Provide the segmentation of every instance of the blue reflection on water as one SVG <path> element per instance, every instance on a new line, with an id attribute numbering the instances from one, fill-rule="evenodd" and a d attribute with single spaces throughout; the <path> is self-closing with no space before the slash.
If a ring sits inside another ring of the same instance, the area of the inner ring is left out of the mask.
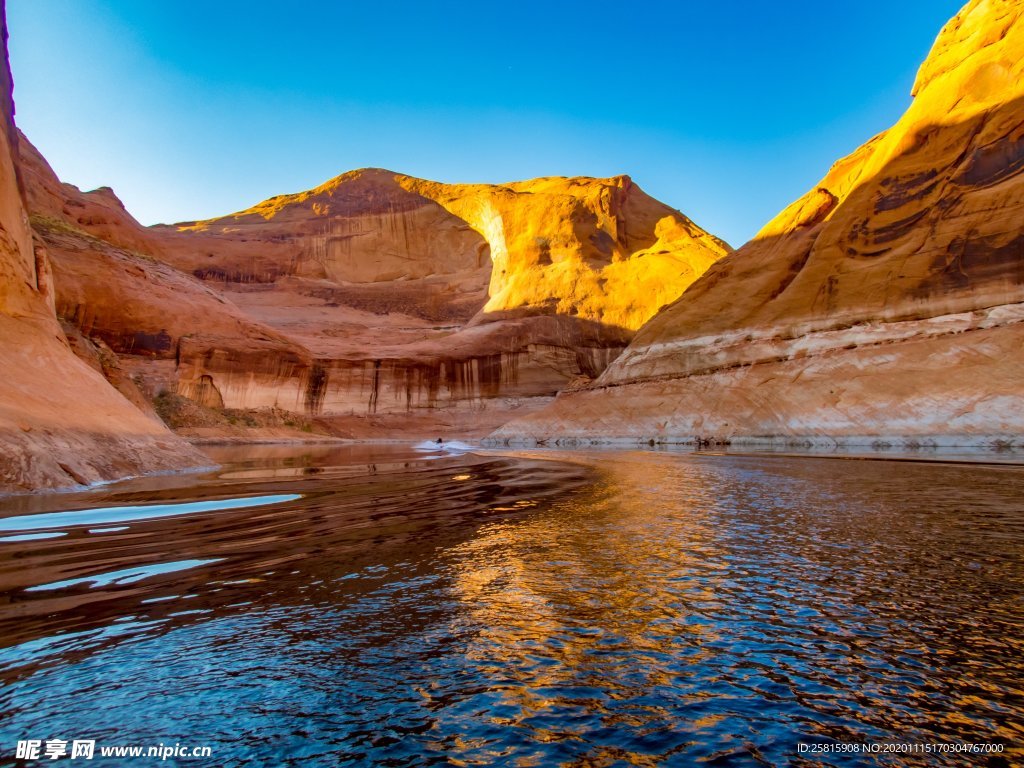
<path id="1" fill-rule="evenodd" d="M 182 503 L 108 507 L 37 514 L 0 518 L 0 531 L 31 530 L 86 525 L 98 525 L 156 519 L 180 515 L 256 507 L 296 501 L 302 496 L 298 494 L 272 495 Z"/>
<path id="2" fill-rule="evenodd" d="M 119 586 L 133 583 L 151 577 L 197 567 L 219 561 L 217 559 L 193 559 L 139 566 L 115 571 L 107 572 L 29 587 L 25 591 L 32 592 L 63 589 L 83 585 L 87 585 L 91 587 L 99 587 L 115 585 Z"/>

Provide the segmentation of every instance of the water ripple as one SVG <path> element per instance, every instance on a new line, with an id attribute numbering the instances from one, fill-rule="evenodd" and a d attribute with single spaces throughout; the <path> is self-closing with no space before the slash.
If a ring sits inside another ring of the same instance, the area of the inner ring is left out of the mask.
<path id="1" fill-rule="evenodd" d="M 954 755 L 798 756 L 797 741 L 1001 742 L 1012 751 L 987 763 L 1004 766 L 1022 758 L 1024 695 L 1019 660 L 1024 654 L 1024 474 L 1016 468 L 641 453 L 559 454 L 560 463 L 529 456 L 409 456 L 376 448 L 374 456 L 247 459 L 199 487 L 105 492 L 97 506 L 204 503 L 203 494 L 292 498 L 266 506 L 142 520 L 98 536 L 69 524 L 66 536 L 0 548 L 0 680 L 0 741 L 82 736 L 112 743 L 186 742 L 213 745 L 213 765 L 638 765 L 986 765 Z"/>

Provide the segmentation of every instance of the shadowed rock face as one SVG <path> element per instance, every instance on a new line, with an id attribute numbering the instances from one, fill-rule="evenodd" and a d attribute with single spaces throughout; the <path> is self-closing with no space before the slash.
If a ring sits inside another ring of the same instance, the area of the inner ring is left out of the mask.
<path id="1" fill-rule="evenodd" d="M 1024 280 L 1024 5 L 1006 0 L 972 0 L 941 32 L 915 83 L 913 103 L 897 124 L 837 163 L 816 188 L 784 210 L 749 243 L 716 264 L 671 306 L 651 320 L 588 392 L 564 396 L 550 409 L 502 428 L 499 437 L 613 436 L 680 440 L 696 435 L 738 438 L 905 435 L 1020 435 L 1024 429 L 1022 358 Z"/>
<path id="2" fill-rule="evenodd" d="M 270 283 L 287 276 L 360 284 L 419 279 L 435 275 L 457 276 L 485 284 L 490 271 L 487 242 L 468 225 L 432 201 L 399 186 L 397 175 L 377 168 L 343 174 L 308 192 L 274 197 L 247 210 L 216 219 L 154 228 L 152 235 L 163 236 L 164 259 L 201 279 L 232 283 Z"/>
<path id="3" fill-rule="evenodd" d="M 163 253 L 160 243 L 127 212 L 110 189 L 83 193 L 71 184 L 62 184 L 38 151 L 22 134 L 18 145 L 21 171 L 33 229 L 48 253 L 53 272 L 55 313 L 87 339 L 101 342 L 117 354 L 158 359 L 177 359 L 183 338 L 219 343 L 228 338 L 237 344 L 252 343 L 262 347 L 296 351 L 296 343 L 248 316 L 211 286 L 159 260 Z"/>
<path id="4" fill-rule="evenodd" d="M 0 372 L 0 493 L 76 485 L 148 471 L 183 468 L 209 462 L 154 419 L 145 415 L 109 385 L 102 372 L 79 359 L 72 351 L 54 313 L 53 281 L 44 244 L 35 240 L 24 205 L 23 182 L 18 162 L 18 137 L 13 121 L 12 81 L 6 54 L 7 28 L 3 20 L 3 60 L 0 64 Z"/>

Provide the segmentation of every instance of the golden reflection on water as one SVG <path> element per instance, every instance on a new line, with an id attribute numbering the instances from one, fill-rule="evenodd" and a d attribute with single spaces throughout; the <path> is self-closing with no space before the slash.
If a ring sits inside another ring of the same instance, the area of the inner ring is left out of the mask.
<path id="1" fill-rule="evenodd" d="M 728 686 L 746 686 L 743 655 L 751 654 L 750 667 L 775 682 L 751 682 L 759 690 L 778 686 L 778 696 L 811 702 L 825 711 L 883 713 L 903 697 L 930 711 L 941 687 L 913 690 L 923 680 L 917 671 L 900 674 L 901 658 L 876 655 L 879 640 L 894 646 L 892 652 L 961 659 L 959 646 L 942 636 L 942 625 L 924 628 L 931 641 L 921 646 L 913 606 L 928 597 L 913 593 L 920 570 L 934 567 L 934 553 L 918 547 L 930 537 L 947 538 L 950 518 L 944 509 L 933 518 L 899 515 L 900 487 L 857 468 L 864 479 L 849 498 L 848 481 L 820 483 L 821 501 L 841 508 L 838 521 L 806 507 L 796 486 L 811 468 L 783 472 L 772 487 L 757 468 L 726 483 L 707 467 L 656 454 L 617 453 L 607 458 L 590 454 L 559 456 L 595 466 L 598 480 L 584 492 L 524 519 L 512 518 L 481 527 L 475 536 L 446 552 L 453 593 L 469 623 L 482 628 L 465 650 L 466 657 L 499 680 L 503 715 L 493 722 L 531 728 L 535 740 L 546 742 L 581 737 L 561 716 L 552 728 L 543 723 L 550 712 L 580 706 L 605 715 L 606 725 L 650 730 L 679 716 L 656 702 L 660 692 L 677 687 L 691 666 L 705 686 L 729 679 Z M 1020 693 L 1002 677 L 994 683 L 985 664 L 974 662 L 961 671 L 958 684 L 986 695 L 961 695 L 954 706 L 932 712 L 932 728 L 953 733 L 984 728 L 976 713 L 989 712 L 992 700 Z M 660 764 L 666 755 L 604 748 L 592 754 L 637 765 Z M 988 725 L 992 737 L 1019 744 L 1024 725 L 1010 718 Z M 824 668 L 818 673 L 803 660 L 790 664 L 787 657 L 802 643 L 820 648 Z M 728 711 L 697 716 L 686 727 L 709 733 L 731 716 Z M 893 541 L 871 542 L 863 533 L 885 517 Z M 1019 613 L 1013 624 L 1019 633 L 994 641 L 976 637 L 975 645 L 1021 645 Z M 642 705 L 615 710 L 613 700 L 644 701 Z M 885 547 L 889 562 L 870 560 L 870 554 Z M 952 586 L 947 579 L 936 573 L 938 593 Z M 797 690 L 817 678 L 818 694 Z M 764 664 L 765 648 L 785 654 Z M 977 620 L 965 619 L 963 626 L 985 632 Z M 792 535 L 806 538 L 806 547 L 793 546 Z M 816 580 L 823 590 L 820 605 L 813 594 Z M 723 665 L 722 652 L 739 657 Z M 819 514 L 810 532 L 808 514 Z M 935 473 L 935 466 L 909 473 Z M 711 694 L 693 691 L 694 701 Z M 849 611 L 865 617 L 851 622 Z"/>
<path id="2" fill-rule="evenodd" d="M 545 513 L 493 523 L 481 528 L 476 536 L 445 553 L 453 575 L 453 591 L 470 622 L 483 628 L 465 655 L 495 675 L 512 677 L 500 691 L 506 705 L 516 713 L 500 722 L 526 723 L 553 706 L 571 704 L 604 711 L 606 703 L 590 695 L 587 689 L 607 687 L 625 655 L 631 658 L 631 669 L 614 697 L 641 701 L 685 673 L 685 667 L 664 660 L 669 647 L 686 648 L 686 661 L 697 665 L 710 654 L 702 647 L 721 638 L 714 626 L 691 614 L 689 604 L 713 601 L 722 552 L 716 546 L 716 533 L 706 511 L 710 490 L 699 474 L 689 473 L 684 465 L 668 473 L 659 457 L 636 455 L 625 461 L 599 465 L 595 486 Z M 671 715 L 655 703 L 645 703 L 626 713 L 607 712 L 606 724 L 640 726 Z M 651 540 L 651 530 L 660 527 L 668 517 L 676 523 L 673 537 Z M 537 727 L 533 736 L 541 741 L 572 737 L 571 733 Z M 634 765 L 656 764 L 652 757 L 633 752 L 621 757 Z M 695 722 L 696 728 L 712 728 L 721 718 L 712 714 Z M 665 601 L 665 582 L 673 584 L 672 599 Z M 665 484 L 672 485 L 671 504 L 666 504 Z"/>

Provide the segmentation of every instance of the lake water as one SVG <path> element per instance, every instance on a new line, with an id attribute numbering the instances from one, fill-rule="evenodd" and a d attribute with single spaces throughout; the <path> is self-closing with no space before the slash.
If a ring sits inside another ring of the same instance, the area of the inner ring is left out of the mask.
<path id="1" fill-rule="evenodd" d="M 1014 765 L 1024 756 L 1024 471 L 1021 467 L 628 451 L 447 454 L 393 446 L 219 449 L 222 470 L 204 476 L 149 478 L 78 494 L 7 498 L 0 503 L 0 762 L 14 765 L 17 740 L 96 740 L 95 765 L 160 764 L 159 758 L 100 758 L 100 745 L 209 745 L 212 757 L 163 762 L 189 766 L 478 765 L 540 766 Z M 1003 754 L 814 754 L 800 743 L 1000 743 Z"/>

